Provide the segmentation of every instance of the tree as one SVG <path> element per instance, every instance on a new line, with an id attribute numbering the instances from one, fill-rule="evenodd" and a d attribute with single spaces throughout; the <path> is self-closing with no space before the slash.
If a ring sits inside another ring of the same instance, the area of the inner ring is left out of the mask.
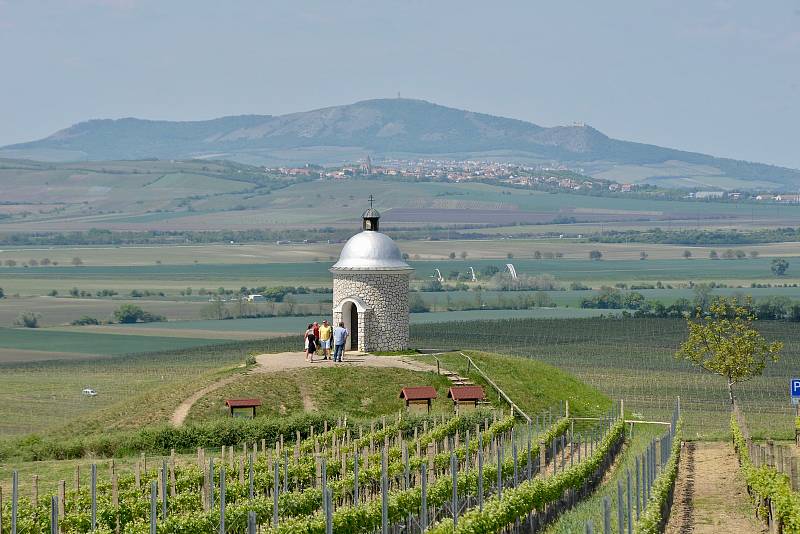
<path id="1" fill-rule="evenodd" d="M 758 258 L 759 254 L 759 251 L 755 250 L 751 250 L 749 254 L 750 254 L 751 259 L 755 259 Z"/>
<path id="2" fill-rule="evenodd" d="M 456 255 L 455 252 L 450 252 L 449 255 L 449 259 L 455 259 Z"/>
<path id="3" fill-rule="evenodd" d="M 711 302 L 711 298 L 712 288 L 706 284 L 699 284 L 694 286 L 694 307 L 699 310 L 704 311 L 708 308 Z"/>
<path id="4" fill-rule="evenodd" d="M 509 259 L 513 259 L 514 255 L 513 253 L 509 252 L 508 252 L 506 256 L 508 260 Z"/>
<path id="5" fill-rule="evenodd" d="M 692 253 L 691 251 L 687 249 L 688 250 L 684 250 L 682 254 L 685 259 L 689 259 L 692 257 Z"/>
<path id="6" fill-rule="evenodd" d="M 789 263 L 786 259 L 782 258 L 774 258 L 771 263 L 771 272 L 777 276 L 783 276 L 789 268 Z"/>
<path id="7" fill-rule="evenodd" d="M 124 324 L 130 324 L 138 322 L 158 322 L 166 320 L 163 316 L 144 311 L 139 306 L 132 304 L 123 304 L 114 313 L 114 320 L 119 323 Z"/>
<path id="8" fill-rule="evenodd" d="M 463 260 L 467 258 L 468 254 L 466 251 L 462 251 L 460 254 L 460 258 Z"/>
<path id="9" fill-rule="evenodd" d="M 17 263 L 16 261 L 12 259 L 7 259 L 9 260 L 5 260 L 5 265 L 8 267 L 14 267 L 18 264 Z"/>
<path id="10" fill-rule="evenodd" d="M 719 258 L 719 256 L 716 250 L 712 250 L 709 254 L 709 258 L 713 260 L 718 260 Z"/>
<path id="11" fill-rule="evenodd" d="M 534 251 L 533 257 L 538 260 L 542 258 L 542 255 L 540 251 L 536 250 L 537 251 Z"/>
<path id="12" fill-rule="evenodd" d="M 646 260 L 648 256 L 647 252 L 645 251 L 641 251 L 640 254 L 640 260 Z"/>
<path id="13" fill-rule="evenodd" d="M 409 311 L 412 313 L 420 313 L 429 312 L 430 310 L 429 306 L 425 302 L 421 295 L 417 293 L 411 293 L 409 300 Z"/>
<path id="14" fill-rule="evenodd" d="M 5 295 L 2 287 L 0 287 L 0 299 L 6 298 L 5 297 Z"/>
<path id="15" fill-rule="evenodd" d="M 727 382 L 730 403 L 735 401 L 734 385 L 762 374 L 768 360 L 778 361 L 783 346 L 782 342 L 769 342 L 752 326 L 756 318 L 750 308 L 750 299 L 744 306 L 731 298 L 719 297 L 711 303 L 708 316 L 698 312 L 695 317 L 686 319 L 689 332 L 687 339 L 676 353 L 676 358 L 687 360 L 704 369 L 723 376 Z"/>
<path id="16" fill-rule="evenodd" d="M 201 311 L 201 315 L 205 318 L 209 319 L 220 320 L 225 319 L 228 315 L 228 311 L 225 306 L 224 301 L 218 296 L 214 296 L 209 302 Z"/>
<path id="17" fill-rule="evenodd" d="M 597 250 L 593 250 L 589 252 L 589 256 L 590 260 L 594 260 L 597 261 L 601 260 L 603 255 L 601 251 Z"/>
<path id="18" fill-rule="evenodd" d="M 37 313 L 33 312 L 21 312 L 18 316 L 14 323 L 17 326 L 28 328 L 38 328 L 41 315 Z"/>
<path id="19" fill-rule="evenodd" d="M 72 265 L 74 266 L 78 266 L 83 265 L 83 262 L 81 258 L 79 257 L 73 257 L 71 261 Z"/>

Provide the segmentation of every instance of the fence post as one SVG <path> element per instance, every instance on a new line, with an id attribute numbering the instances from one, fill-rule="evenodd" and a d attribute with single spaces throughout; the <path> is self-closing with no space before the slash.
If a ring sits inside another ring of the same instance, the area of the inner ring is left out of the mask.
<path id="1" fill-rule="evenodd" d="M 356 449 L 354 452 L 354 481 L 353 500 L 353 504 L 357 505 L 359 501 L 359 451 Z"/>
<path id="2" fill-rule="evenodd" d="M 321 484 L 323 512 L 327 518 L 329 510 L 327 508 L 328 504 L 327 495 L 327 460 L 324 455 L 321 460 Z"/>
<path id="3" fill-rule="evenodd" d="M 640 515 L 640 464 L 638 455 L 635 459 L 635 477 L 636 507 L 636 519 L 638 522 Z"/>
<path id="4" fill-rule="evenodd" d="M 498 440 L 497 455 L 497 493 L 498 499 L 502 499 L 503 487 L 503 448 L 502 441 L 501 439 Z"/>
<path id="5" fill-rule="evenodd" d="M 608 496 L 603 496 L 603 507 L 604 529 L 604 534 L 612 534 L 611 529 L 611 505 L 610 500 Z"/>
<path id="6" fill-rule="evenodd" d="M 167 488 L 167 481 L 168 473 L 167 462 L 165 458 L 162 462 L 161 477 L 161 483 L 162 505 L 162 519 L 165 520 L 167 519 L 167 507 L 168 503 Z"/>
<path id="7" fill-rule="evenodd" d="M 333 527 L 332 494 L 331 490 L 326 487 L 323 491 L 323 497 L 325 504 L 326 534 L 333 534 Z"/>
<path id="8" fill-rule="evenodd" d="M 617 480 L 617 510 L 618 530 L 618 534 L 625 534 L 624 529 L 624 506 L 622 484 L 621 480 Z"/>

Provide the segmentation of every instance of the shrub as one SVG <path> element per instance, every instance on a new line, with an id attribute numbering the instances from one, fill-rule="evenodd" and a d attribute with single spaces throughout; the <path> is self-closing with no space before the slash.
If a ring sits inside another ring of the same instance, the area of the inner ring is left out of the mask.
<path id="1" fill-rule="evenodd" d="M 17 326 L 28 328 L 37 328 L 39 325 L 39 321 L 41 317 L 40 313 L 30 312 L 23 312 L 19 314 L 14 323 Z"/>
<path id="2" fill-rule="evenodd" d="M 71 321 L 71 325 L 79 326 L 92 325 L 98 325 L 101 323 L 98 319 L 85 315 L 78 319 Z"/>

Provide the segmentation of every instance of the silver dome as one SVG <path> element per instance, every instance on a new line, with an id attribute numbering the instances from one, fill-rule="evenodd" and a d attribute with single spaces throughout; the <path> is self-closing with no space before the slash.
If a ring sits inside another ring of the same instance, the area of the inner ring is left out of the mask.
<path id="1" fill-rule="evenodd" d="M 340 254 L 339 261 L 330 269 L 334 271 L 365 270 L 413 270 L 403 259 L 399 248 L 392 239 L 382 233 L 374 231 L 362 231 L 349 239 L 344 246 Z"/>

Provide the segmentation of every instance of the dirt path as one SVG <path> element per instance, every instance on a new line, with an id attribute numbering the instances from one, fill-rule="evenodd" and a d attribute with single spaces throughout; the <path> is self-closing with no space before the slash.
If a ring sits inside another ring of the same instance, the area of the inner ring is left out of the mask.
<path id="1" fill-rule="evenodd" d="M 688 533 L 703 534 L 752 534 L 766 531 L 755 517 L 733 448 L 728 442 L 691 442 L 685 444 L 680 463 L 672 511 L 665 533 L 670 534 Z"/>
<path id="2" fill-rule="evenodd" d="M 353 352 L 347 353 L 341 363 L 334 364 L 331 360 L 322 360 L 318 358 L 312 363 L 306 362 L 304 352 L 284 352 L 283 353 L 263 354 L 256 356 L 256 365 L 245 373 L 237 373 L 214 382 L 195 392 L 178 406 L 170 418 L 171 424 L 179 427 L 186 419 L 192 406 L 205 395 L 235 381 L 246 374 L 257 373 L 270 373 L 303 368 L 318 368 L 338 366 L 351 367 L 364 367 L 399 368 L 418 372 L 435 371 L 437 367 L 402 356 L 376 356 L 369 354 Z M 312 411 L 316 408 L 312 398 L 301 388 L 301 394 L 305 410 Z"/>

